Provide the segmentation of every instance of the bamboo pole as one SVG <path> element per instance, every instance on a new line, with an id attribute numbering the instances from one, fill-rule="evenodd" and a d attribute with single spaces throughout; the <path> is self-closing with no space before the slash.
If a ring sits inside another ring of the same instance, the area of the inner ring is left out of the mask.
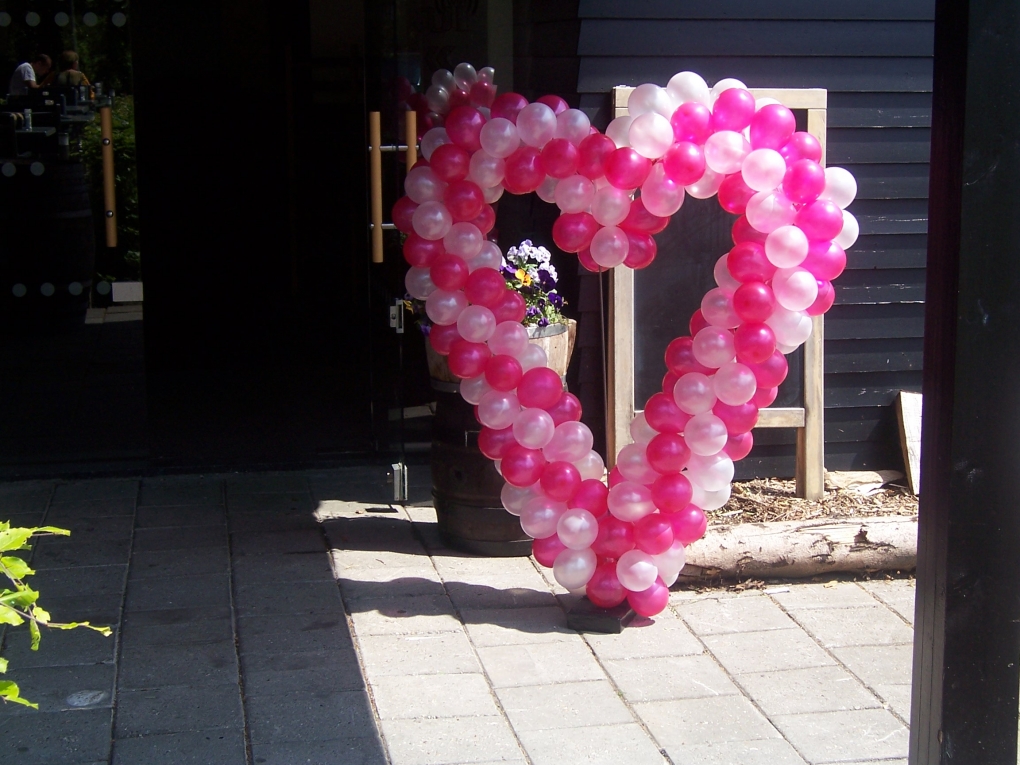
<path id="1" fill-rule="evenodd" d="M 379 112 L 369 112 L 370 163 L 371 225 L 372 263 L 383 263 L 383 226 L 382 179 L 381 146 L 381 118 Z"/>
<path id="2" fill-rule="evenodd" d="M 406 170 L 410 171 L 417 161 L 417 134 L 416 113 L 413 109 L 405 112 L 405 142 L 407 147 L 406 152 Z"/>
<path id="3" fill-rule="evenodd" d="M 115 169 L 113 145 L 112 107 L 108 105 L 100 108 L 100 115 L 103 176 L 106 246 L 112 248 L 117 246 L 116 196 L 115 185 Z"/>

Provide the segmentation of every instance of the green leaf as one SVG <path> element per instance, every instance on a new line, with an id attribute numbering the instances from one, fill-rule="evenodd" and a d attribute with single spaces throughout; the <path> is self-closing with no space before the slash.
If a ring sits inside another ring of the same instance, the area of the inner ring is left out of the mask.
<path id="1" fill-rule="evenodd" d="M 0 605 L 12 606 L 23 609 L 26 609 L 34 603 L 39 598 L 39 593 L 22 584 L 18 591 L 0 595 Z"/>
<path id="2" fill-rule="evenodd" d="M 112 628 L 105 626 L 96 626 L 92 625 L 87 621 L 83 622 L 71 623 L 46 623 L 46 626 L 53 629 L 68 630 L 80 628 L 87 628 L 108 637 L 112 635 Z"/>
<path id="3" fill-rule="evenodd" d="M 6 673 L 8 666 L 8 660 L 0 656 L 0 673 Z"/>
<path id="4" fill-rule="evenodd" d="M 28 565 L 25 561 L 18 557 L 10 556 L 5 557 L 0 557 L 0 565 L 7 569 L 6 574 L 18 580 L 35 573 Z"/>
<path id="5" fill-rule="evenodd" d="M 6 624 L 16 626 L 24 623 L 24 620 L 14 609 L 4 605 L 0 605 L 0 624 Z"/>
<path id="6" fill-rule="evenodd" d="M 70 530 L 57 527 L 48 526 L 44 527 L 38 527 L 30 530 L 35 533 L 45 533 L 64 536 L 70 536 L 71 534 Z"/>
<path id="7" fill-rule="evenodd" d="M 0 698 L 6 702 L 16 703 L 36 709 L 38 709 L 38 704 L 33 703 L 25 699 L 20 696 L 20 690 L 16 683 L 9 681 L 0 681 Z"/>
<path id="8" fill-rule="evenodd" d="M 34 621 L 29 621 L 29 629 L 31 637 L 31 650 L 36 651 L 38 650 L 41 638 L 41 635 L 38 624 Z"/>
<path id="9" fill-rule="evenodd" d="M 26 543 L 31 537 L 33 533 L 33 529 L 23 528 L 15 528 L 0 531 L 0 551 L 16 550 L 24 547 Z"/>

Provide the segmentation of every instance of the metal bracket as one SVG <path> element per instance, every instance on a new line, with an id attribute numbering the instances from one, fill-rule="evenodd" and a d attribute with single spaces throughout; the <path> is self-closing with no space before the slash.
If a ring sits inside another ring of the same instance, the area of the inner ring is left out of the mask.
<path id="1" fill-rule="evenodd" d="M 393 503 L 405 503 L 408 499 L 408 466 L 401 462 L 391 464 L 391 469 L 389 479 L 393 486 Z"/>
<path id="2" fill-rule="evenodd" d="M 389 307 L 389 324 L 390 328 L 394 329 L 397 334 L 403 334 L 405 326 L 404 321 L 404 313 L 405 309 L 403 300 L 395 299 L 394 304 Z"/>

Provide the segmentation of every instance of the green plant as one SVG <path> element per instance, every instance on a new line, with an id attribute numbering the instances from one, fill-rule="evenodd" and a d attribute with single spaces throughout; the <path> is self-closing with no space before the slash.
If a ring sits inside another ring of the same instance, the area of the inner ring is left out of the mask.
<path id="1" fill-rule="evenodd" d="M 8 579 L 9 585 L 0 590 L 0 625 L 18 626 L 27 623 L 30 635 L 32 650 L 38 650 L 41 638 L 41 627 L 66 630 L 84 627 L 108 636 L 113 633 L 109 627 L 92 626 L 89 622 L 69 623 L 52 622 L 49 613 L 38 605 L 39 593 L 22 580 L 35 573 L 23 558 L 6 553 L 29 548 L 32 538 L 45 535 L 70 536 L 69 530 L 52 527 L 22 528 L 11 528 L 9 522 L 0 522 L 0 573 Z M 18 685 L 12 681 L 0 680 L 0 699 L 36 708 L 39 706 L 21 697 Z M 0 674 L 7 671 L 8 661 L 0 655 Z"/>

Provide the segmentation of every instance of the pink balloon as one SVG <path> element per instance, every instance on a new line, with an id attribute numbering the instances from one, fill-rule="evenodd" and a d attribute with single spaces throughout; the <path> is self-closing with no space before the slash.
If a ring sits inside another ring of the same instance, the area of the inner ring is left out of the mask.
<path id="1" fill-rule="evenodd" d="M 605 162 L 609 155 L 616 151 L 616 145 L 609 137 L 599 133 L 595 133 L 583 139 L 578 147 L 578 163 L 577 172 L 591 181 L 605 176 Z"/>
<path id="2" fill-rule="evenodd" d="M 608 501 L 609 488 L 598 479 L 587 479 L 582 481 L 576 493 L 570 503 L 571 507 L 579 507 L 587 510 L 597 519 L 602 518 L 608 511 Z"/>
<path id="3" fill-rule="evenodd" d="M 808 159 L 800 159 L 789 166 L 783 181 L 783 191 L 792 201 L 802 204 L 813 202 L 825 188 L 825 171 L 818 163 Z"/>
<path id="4" fill-rule="evenodd" d="M 786 143 L 778 149 L 780 153 L 789 165 L 801 159 L 809 159 L 815 162 L 821 162 L 822 151 L 820 143 L 814 136 L 807 132 L 799 131 L 794 133 Z"/>
<path id="5" fill-rule="evenodd" d="M 846 254 L 842 247 L 830 241 L 816 241 L 810 243 L 807 257 L 799 266 L 810 272 L 819 280 L 832 280 L 838 277 L 845 269 L 847 261 Z"/>
<path id="6" fill-rule="evenodd" d="M 806 313 L 811 316 L 817 316 L 823 314 L 829 310 L 833 304 L 835 299 L 835 292 L 831 282 L 824 280 L 818 280 L 818 296 L 813 304 L 806 309 Z"/>
<path id="7" fill-rule="evenodd" d="M 506 159 L 505 176 L 503 184 L 512 194 L 523 194 L 536 191 L 546 178 L 546 173 L 541 161 L 541 153 L 537 148 L 525 145 L 520 147 Z"/>
<path id="8" fill-rule="evenodd" d="M 553 534 L 545 538 L 533 540 L 532 553 L 536 560 L 543 566 L 547 568 L 552 568 L 558 555 L 567 548 L 559 539 L 558 535 Z"/>
<path id="9" fill-rule="evenodd" d="M 545 145 L 541 152 L 542 165 L 548 175 L 558 179 L 566 178 L 576 174 L 579 160 L 579 149 L 565 138 L 554 138 Z"/>
<path id="10" fill-rule="evenodd" d="M 674 533 L 668 517 L 658 513 L 654 513 L 640 519 L 634 523 L 634 532 L 636 548 L 651 555 L 658 555 L 669 549 L 674 539 Z"/>
<path id="11" fill-rule="evenodd" d="M 636 189 L 642 185 L 650 173 L 652 166 L 652 161 L 640 155 L 632 148 L 627 147 L 617 149 L 605 160 L 605 176 L 611 185 L 620 189 Z"/>
<path id="12" fill-rule="evenodd" d="M 569 213 L 561 214 L 553 224 L 552 235 L 555 245 L 565 252 L 577 252 L 588 247 L 599 227 L 593 216 L 588 212 L 582 213 Z"/>
<path id="13" fill-rule="evenodd" d="M 744 213 L 748 202 L 757 192 L 746 184 L 742 178 L 741 173 L 737 172 L 727 176 L 720 186 L 717 193 L 720 206 L 729 213 L 740 215 Z"/>
<path id="14" fill-rule="evenodd" d="M 479 268 L 469 274 L 464 287 L 466 297 L 472 304 L 485 306 L 490 309 L 494 309 L 499 306 L 507 289 L 506 281 L 498 271 L 492 268 Z"/>
<path id="15" fill-rule="evenodd" d="M 839 234 L 843 227 L 843 212 L 836 204 L 829 200 L 816 200 L 799 211 L 795 219 L 795 223 L 807 236 L 811 240 L 832 240 Z"/>
<path id="16" fill-rule="evenodd" d="M 726 264 L 733 277 L 741 282 L 768 282 L 777 271 L 777 267 L 768 260 L 763 246 L 754 242 L 744 242 L 735 246 L 728 254 Z"/>
<path id="17" fill-rule="evenodd" d="M 555 425 L 559 425 L 565 422 L 574 422 L 579 421 L 582 413 L 580 402 L 576 396 L 566 391 L 553 406 L 546 409 L 552 418 Z"/>
<path id="18" fill-rule="evenodd" d="M 764 148 L 779 150 L 790 140 L 796 129 L 796 122 L 795 117 L 791 110 L 779 104 L 769 104 L 759 109 L 750 122 L 750 142 L 755 149 Z"/>
<path id="19" fill-rule="evenodd" d="M 486 124 L 486 119 L 476 108 L 466 105 L 454 107 L 445 118 L 444 127 L 453 143 L 472 153 L 481 149 L 480 137 L 481 128 Z"/>
<path id="20" fill-rule="evenodd" d="M 776 304 L 775 297 L 770 287 L 760 281 L 750 281 L 742 284 L 736 290 L 733 295 L 732 301 L 734 309 L 741 321 L 746 322 L 763 322 L 772 315 Z"/>
<path id="21" fill-rule="evenodd" d="M 552 407 L 557 403 L 564 393 L 562 380 L 554 370 L 546 367 L 538 367 L 525 372 L 518 387 L 517 394 L 522 407 L 534 407 L 544 409 Z"/>
<path id="22" fill-rule="evenodd" d="M 461 290 L 466 284 L 469 274 L 468 267 L 465 261 L 457 255 L 444 254 L 435 259 L 430 268 L 430 277 L 439 289 L 449 291 Z"/>
<path id="23" fill-rule="evenodd" d="M 655 394 L 648 399 L 644 413 L 646 420 L 651 427 L 660 433 L 676 434 L 681 432 L 691 416 L 682 411 L 675 402 L 671 390 L 670 394 L 662 393 Z"/>
<path id="24" fill-rule="evenodd" d="M 756 425 L 759 409 L 753 402 L 737 405 L 729 405 L 720 401 L 713 408 L 713 413 L 723 421 L 730 436 L 737 435 L 750 431 Z"/>
<path id="25" fill-rule="evenodd" d="M 702 103 L 691 101 L 680 105 L 675 111 L 671 118 L 675 142 L 687 141 L 699 145 L 703 145 L 712 132 L 712 112 Z"/>
<path id="26" fill-rule="evenodd" d="M 734 347 L 738 361 L 743 364 L 764 362 L 772 356 L 776 349 L 776 342 L 773 330 L 766 323 L 744 323 L 734 331 Z"/>
<path id="27" fill-rule="evenodd" d="M 430 159 L 430 165 L 433 171 L 442 181 L 449 182 L 465 179 L 469 171 L 471 156 L 469 152 L 455 143 L 442 144 L 434 150 Z"/>
<path id="28" fill-rule="evenodd" d="M 598 608 L 610 609 L 620 605 L 627 597 L 627 592 L 620 583 L 616 573 L 615 561 L 606 561 L 598 565 L 592 577 L 586 586 L 586 594 L 590 601 Z"/>
<path id="29" fill-rule="evenodd" d="M 652 484 L 652 499 L 655 505 L 664 513 L 678 513 L 688 506 L 693 495 L 693 488 L 688 478 L 681 473 L 669 475 L 663 475 Z"/>
<path id="30" fill-rule="evenodd" d="M 754 372 L 759 388 L 771 388 L 779 386 L 785 379 L 788 373 L 788 363 L 784 355 L 777 350 L 765 362 L 745 364 Z"/>
<path id="31" fill-rule="evenodd" d="M 688 447 L 682 436 L 672 433 L 660 433 L 651 439 L 646 448 L 646 457 L 649 464 L 657 472 L 661 474 L 672 474 L 679 473 L 686 465 L 691 455 Z"/>
<path id="32" fill-rule="evenodd" d="M 494 390 L 509 391 L 517 387 L 523 374 L 520 362 L 512 356 L 506 355 L 495 355 L 487 360 L 484 372 L 486 381 Z"/>
<path id="33" fill-rule="evenodd" d="M 503 118 L 515 123 L 518 114 L 528 103 L 527 99 L 521 95 L 513 92 L 507 92 L 496 97 L 492 103 L 490 109 L 490 118 Z"/>
<path id="34" fill-rule="evenodd" d="M 662 163 L 666 176 L 676 183 L 682 186 L 691 185 L 700 179 L 704 174 L 706 166 L 703 147 L 691 141 L 680 141 L 672 146 L 662 158 Z"/>
<path id="35" fill-rule="evenodd" d="M 736 435 L 731 434 L 723 451 L 734 462 L 745 458 L 750 452 L 753 446 L 753 438 L 751 432 L 748 432 Z"/>
<path id="36" fill-rule="evenodd" d="M 484 372 L 491 353 L 485 343 L 475 343 L 460 339 L 452 343 L 447 360 L 450 371 L 460 378 L 470 378 L 478 376 Z"/>
<path id="37" fill-rule="evenodd" d="M 494 460 L 502 459 L 508 448 L 516 443 L 512 431 L 512 427 L 497 430 L 483 426 L 478 436 L 478 443 L 480 451 L 488 458 Z"/>
<path id="38" fill-rule="evenodd" d="M 633 524 L 618 519 L 609 513 L 599 519 L 599 533 L 591 548 L 599 557 L 616 558 L 635 547 Z"/>
<path id="39" fill-rule="evenodd" d="M 707 529 L 707 519 L 701 509 L 693 505 L 688 505 L 685 509 L 671 515 L 670 519 L 676 539 L 680 540 L 684 545 L 688 545 L 702 537 Z"/>
<path id="40" fill-rule="evenodd" d="M 547 464 L 541 450 L 528 449 L 516 444 L 509 447 L 504 454 L 500 465 L 502 474 L 506 481 L 515 486 L 522 487 L 531 486 L 540 480 Z"/>
<path id="41" fill-rule="evenodd" d="M 627 601 L 631 608 L 638 614 L 645 617 L 652 617 L 662 612 L 668 604 L 669 590 L 661 578 L 657 576 L 654 582 L 648 589 L 638 592 L 628 592 Z"/>
<path id="42" fill-rule="evenodd" d="M 572 463 L 564 461 L 555 461 L 547 464 L 541 477 L 540 484 L 545 494 L 553 500 L 570 503 L 579 490 L 582 482 L 579 471 Z"/>
<path id="43" fill-rule="evenodd" d="M 752 94 L 743 88 L 729 88 L 721 93 L 713 106 L 711 124 L 713 131 L 723 131 L 727 130 L 739 132 L 750 125 L 755 114 L 755 100 Z"/>

